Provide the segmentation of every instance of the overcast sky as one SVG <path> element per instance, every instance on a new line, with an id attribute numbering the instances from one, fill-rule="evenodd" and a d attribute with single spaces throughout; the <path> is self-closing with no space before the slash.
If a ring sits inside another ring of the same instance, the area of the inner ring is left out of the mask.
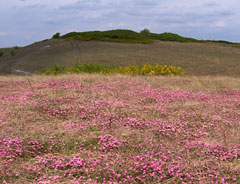
<path id="1" fill-rule="evenodd" d="M 0 47 L 15 46 L 15 45 L 22 46 L 51 37 L 54 33 L 59 32 L 62 34 L 73 31 L 107 30 L 112 29 L 130 29 L 135 31 L 139 31 L 146 27 L 152 32 L 158 33 L 167 32 L 171 32 L 179 34 L 183 36 L 198 38 L 199 39 L 224 40 L 240 42 L 240 0 L 118 0 L 27 0 L 1 0 L 0 11 Z"/>

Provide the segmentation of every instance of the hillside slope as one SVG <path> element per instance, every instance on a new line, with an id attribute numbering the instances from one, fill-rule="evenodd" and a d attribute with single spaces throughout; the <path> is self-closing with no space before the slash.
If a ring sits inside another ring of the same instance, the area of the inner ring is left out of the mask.
<path id="1" fill-rule="evenodd" d="M 185 43 L 164 41 L 155 41 L 150 44 L 118 43 L 114 42 L 88 41 L 65 39 L 54 39 L 35 43 L 17 50 L 15 56 L 6 56 L 0 58 L 0 74 L 8 74 L 17 70 L 21 70 L 27 72 L 41 71 L 45 68 L 51 67 L 55 64 L 70 66 L 76 63 L 92 63 L 110 65 L 119 65 L 142 64 L 146 63 L 153 64 L 163 64 L 179 66 L 183 68 L 187 73 L 197 75 L 224 75 L 235 76 L 240 75 L 240 49 L 223 43 L 196 43 Z"/>

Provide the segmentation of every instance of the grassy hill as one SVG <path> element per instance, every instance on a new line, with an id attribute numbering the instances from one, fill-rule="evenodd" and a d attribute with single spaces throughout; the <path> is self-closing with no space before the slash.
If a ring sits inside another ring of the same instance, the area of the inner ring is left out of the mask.
<path id="1" fill-rule="evenodd" d="M 56 64 L 67 66 L 71 66 L 77 63 L 91 63 L 103 65 L 108 65 L 127 66 L 132 64 L 137 65 L 142 65 L 146 63 L 151 64 L 172 65 L 182 67 L 186 73 L 194 75 L 215 75 L 236 76 L 240 75 L 240 55 L 239 44 L 222 41 L 205 41 L 182 37 L 172 33 L 157 34 L 153 33 L 138 33 L 128 30 L 114 30 L 110 31 L 105 31 L 79 32 L 81 33 L 74 32 L 58 37 L 60 38 L 46 40 L 32 44 L 28 46 L 17 49 L 12 57 L 10 53 L 11 49 L 7 49 L 9 53 L 0 57 L 0 74 L 8 74 L 18 70 L 22 70 L 28 72 L 41 71 L 46 68 L 52 67 Z"/>

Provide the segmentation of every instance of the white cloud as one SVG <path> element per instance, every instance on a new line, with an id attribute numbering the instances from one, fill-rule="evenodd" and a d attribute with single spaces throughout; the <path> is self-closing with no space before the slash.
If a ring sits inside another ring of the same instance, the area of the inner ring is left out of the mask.
<path id="1" fill-rule="evenodd" d="M 56 7 L 69 4 L 75 3 L 79 1 L 80 0 L 10 0 L 12 1 L 7 1 L 2 3 L 2 6 L 29 6 L 37 4 L 41 5 L 54 6 Z"/>
<path id="2" fill-rule="evenodd" d="M 215 27 L 225 27 L 225 22 L 223 21 L 216 21 L 214 24 Z"/>
<path id="3" fill-rule="evenodd" d="M 0 32 L 0 36 L 8 36 L 10 34 L 7 32 Z"/>

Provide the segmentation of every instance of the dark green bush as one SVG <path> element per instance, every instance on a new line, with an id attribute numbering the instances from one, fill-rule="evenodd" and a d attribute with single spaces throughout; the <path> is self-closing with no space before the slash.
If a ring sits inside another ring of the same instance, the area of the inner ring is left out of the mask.
<path id="1" fill-rule="evenodd" d="M 0 51 L 0 57 L 4 55 L 4 52 L 2 51 Z"/>
<path id="2" fill-rule="evenodd" d="M 52 39 L 56 39 L 60 37 L 60 33 L 59 32 L 55 33 L 52 37 Z"/>
<path id="3" fill-rule="evenodd" d="M 139 32 L 142 34 L 149 34 L 150 32 L 150 30 L 146 28 L 145 28 Z"/>

